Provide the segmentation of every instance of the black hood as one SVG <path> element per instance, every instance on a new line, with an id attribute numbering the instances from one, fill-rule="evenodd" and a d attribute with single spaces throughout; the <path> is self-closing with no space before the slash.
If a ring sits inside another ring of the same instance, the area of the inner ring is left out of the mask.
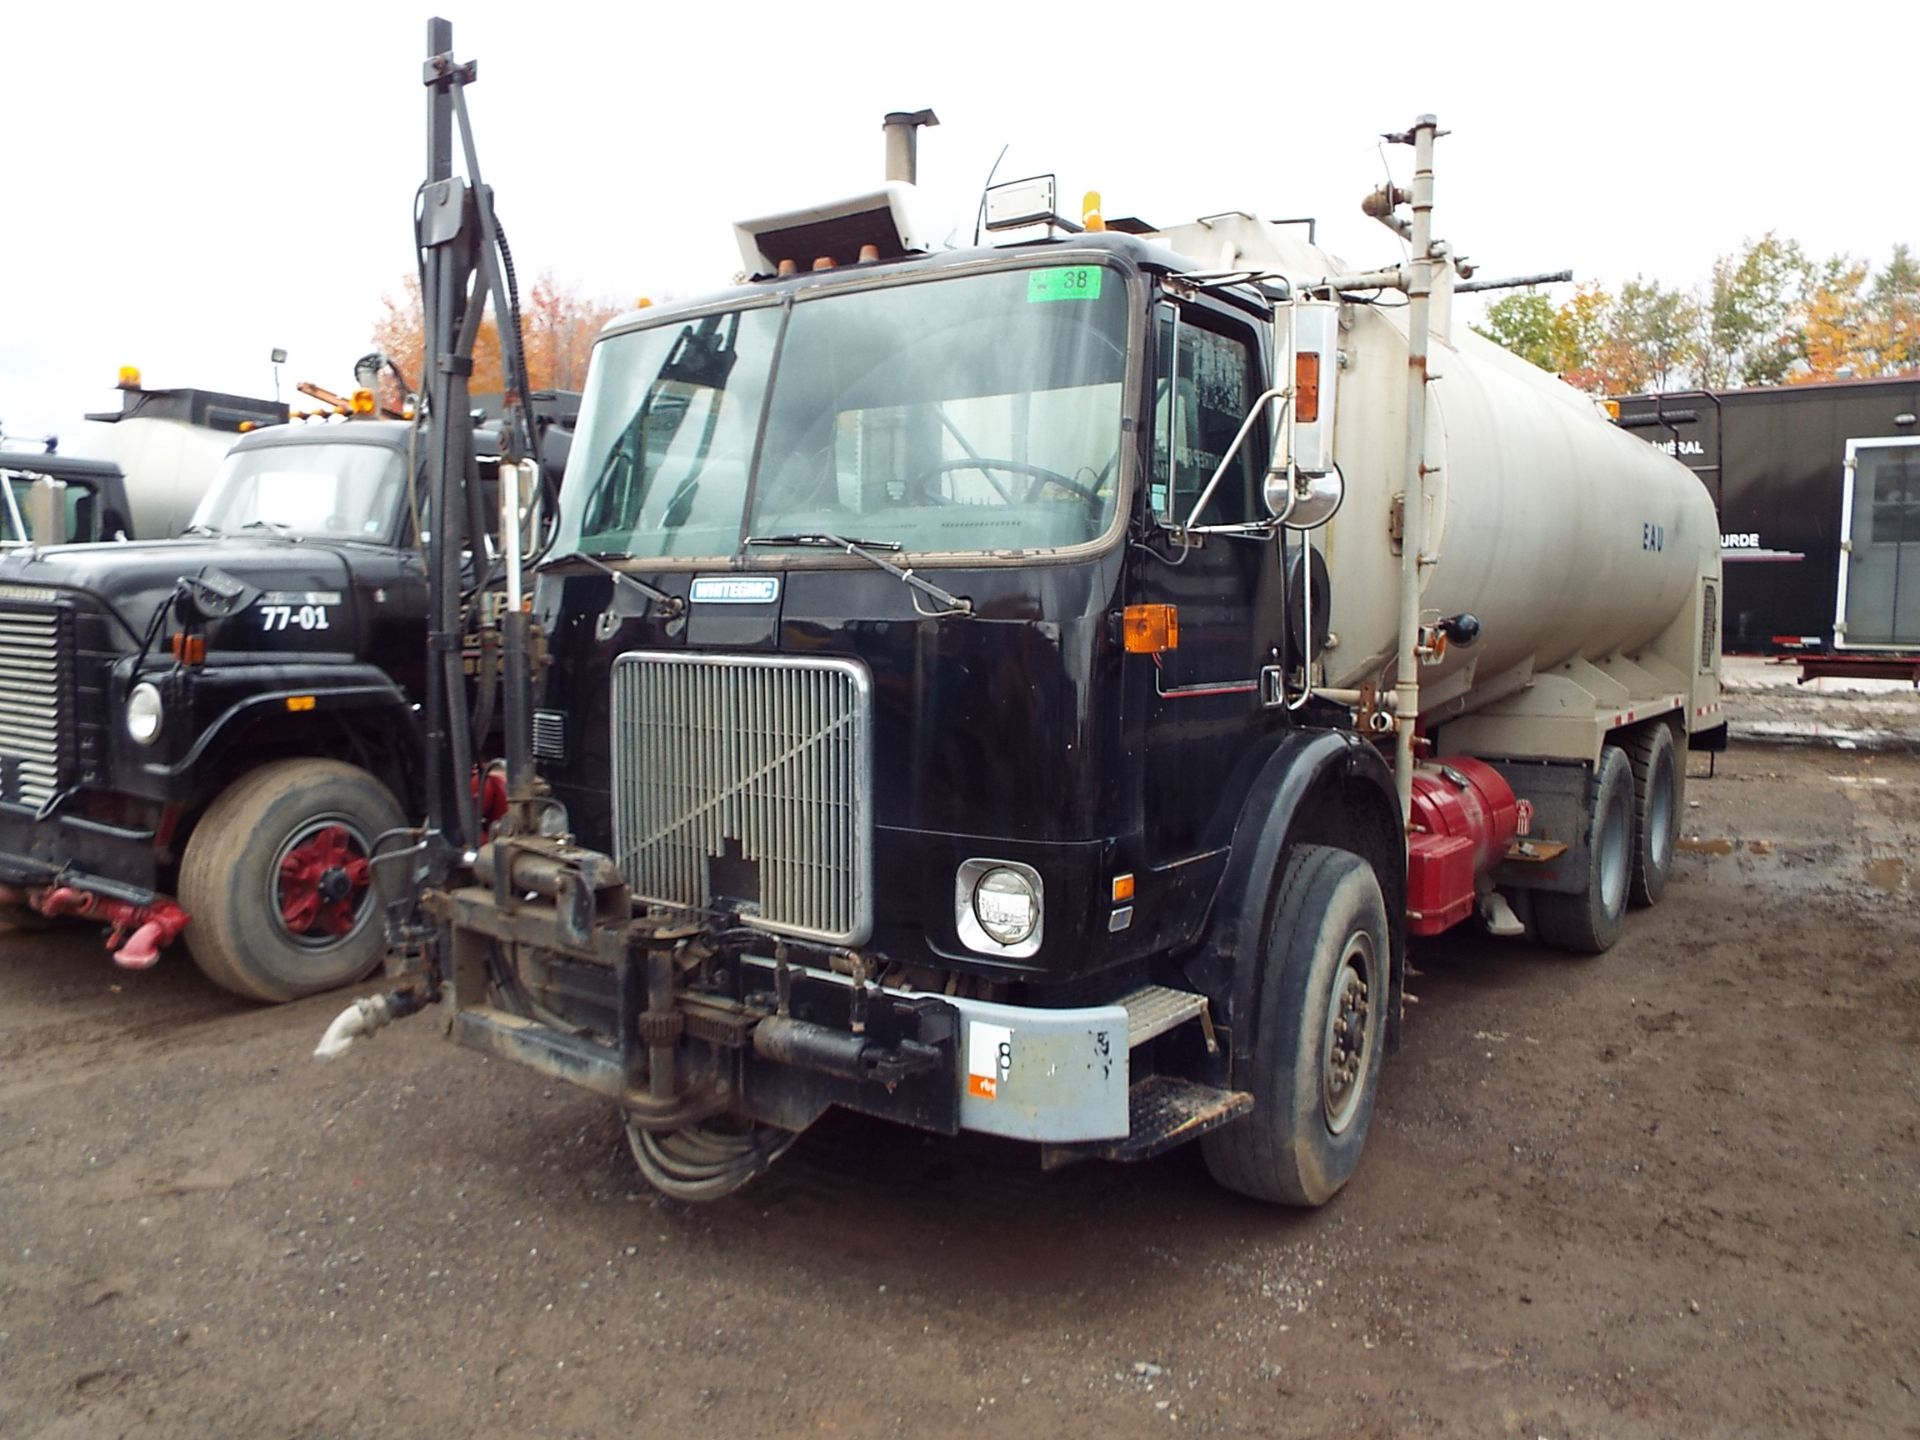
<path id="1" fill-rule="evenodd" d="M 242 612 L 255 609 L 263 596 L 312 593 L 336 595 L 335 606 L 344 603 L 353 578 L 352 547 L 303 539 L 228 536 L 148 542 L 104 543 L 23 549 L 0 556 L 0 589 L 16 586 L 58 590 L 86 597 L 112 614 L 124 628 L 119 639 L 132 646 L 151 621 L 156 607 L 172 596 L 182 576 L 204 576 L 239 582 L 251 592 L 243 596 Z"/>

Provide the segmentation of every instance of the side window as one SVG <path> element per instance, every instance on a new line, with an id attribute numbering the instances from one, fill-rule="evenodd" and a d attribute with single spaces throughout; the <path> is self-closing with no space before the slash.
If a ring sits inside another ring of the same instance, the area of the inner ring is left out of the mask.
<path id="1" fill-rule="evenodd" d="M 1164 520 L 1184 524 L 1245 419 L 1249 403 L 1258 394 L 1251 345 L 1246 337 L 1213 328 L 1213 316 L 1164 304 L 1156 321 L 1156 371 L 1151 498 L 1155 513 Z M 1257 502 L 1258 482 L 1266 461 L 1266 428 L 1257 425 L 1196 523 L 1203 525 L 1243 523 L 1262 517 Z"/>

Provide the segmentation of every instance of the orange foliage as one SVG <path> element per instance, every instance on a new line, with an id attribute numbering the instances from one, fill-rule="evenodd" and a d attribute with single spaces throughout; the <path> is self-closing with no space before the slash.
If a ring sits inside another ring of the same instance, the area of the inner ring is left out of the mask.
<path id="1" fill-rule="evenodd" d="M 543 272 L 522 296 L 522 327 L 528 376 L 533 389 L 582 389 L 593 340 L 604 323 L 620 312 L 620 307 L 561 288 L 550 272 Z M 424 320 L 418 276 L 407 276 L 400 298 L 382 295 L 382 312 L 373 325 L 372 343 L 394 361 L 412 386 L 423 386 Z M 504 387 L 499 334 L 491 313 L 482 322 L 476 339 L 474 369 L 469 385 L 474 395 L 500 394 Z M 383 377 L 382 403 L 398 411 L 404 399 L 390 375 Z"/>

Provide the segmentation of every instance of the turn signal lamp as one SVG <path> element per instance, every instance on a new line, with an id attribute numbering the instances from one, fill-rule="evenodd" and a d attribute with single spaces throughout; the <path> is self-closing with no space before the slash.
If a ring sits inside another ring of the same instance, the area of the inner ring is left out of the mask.
<path id="1" fill-rule="evenodd" d="M 1087 191 L 1083 200 L 1083 226 L 1085 231 L 1091 233 L 1103 232 L 1106 228 L 1102 212 L 1102 197 L 1099 191 Z"/>
<path id="2" fill-rule="evenodd" d="M 1112 903 L 1119 904 L 1131 901 L 1135 894 L 1135 877 L 1131 872 L 1114 877 L 1111 886 L 1111 895 Z"/>
<path id="3" fill-rule="evenodd" d="M 372 391 L 366 387 L 353 390 L 350 401 L 351 409 L 354 415 L 365 416 L 372 415 L 375 411 L 375 403 Z"/>
<path id="4" fill-rule="evenodd" d="M 1138 604 L 1126 606 L 1123 615 L 1124 649 L 1129 653 L 1156 654 L 1178 648 L 1179 639 L 1177 607 L 1165 604 Z"/>
<path id="5" fill-rule="evenodd" d="M 1608 399 L 1602 402 L 1604 409 L 1610 420 L 1618 422 L 1620 416 L 1621 408 L 1618 400 Z"/>
<path id="6" fill-rule="evenodd" d="M 141 384 L 141 372 L 137 366 L 127 365 L 119 368 L 117 384 L 118 388 L 127 389 L 138 389 Z"/>
<path id="7" fill-rule="evenodd" d="M 1301 352 L 1296 355 L 1295 376 L 1295 419 L 1298 424 L 1312 424 L 1317 422 L 1319 415 L 1320 381 L 1320 354 L 1313 352 Z"/>
<path id="8" fill-rule="evenodd" d="M 171 649 L 176 661 L 187 666 L 197 666 L 204 663 L 206 654 L 206 641 L 204 635 L 177 632 L 171 638 Z"/>

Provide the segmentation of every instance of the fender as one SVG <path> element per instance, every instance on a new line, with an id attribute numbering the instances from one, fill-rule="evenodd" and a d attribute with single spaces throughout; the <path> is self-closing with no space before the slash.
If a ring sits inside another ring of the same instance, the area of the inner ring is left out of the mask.
<path id="1" fill-rule="evenodd" d="M 212 715 L 198 730 L 189 748 L 168 764 L 143 760 L 140 768 L 147 780 L 171 794 L 192 786 L 194 778 L 267 725 L 309 725 L 318 717 L 351 717 L 352 724 L 373 734 L 387 735 L 416 752 L 424 745 L 421 723 L 407 694 L 381 670 L 371 665 L 330 666 L 323 673 L 289 674 L 287 667 L 233 667 L 226 675 L 212 669 L 195 677 L 197 693 L 187 709 Z M 230 700 L 219 691 L 236 689 L 246 692 Z"/>
<path id="2" fill-rule="evenodd" d="M 1315 729 L 1290 731 L 1266 758 L 1247 789 L 1234 826 L 1229 861 L 1216 895 L 1212 922 L 1200 954 L 1186 964 L 1188 976 L 1200 990 L 1224 1001 L 1226 1021 L 1236 1034 L 1235 1052 L 1244 1054 L 1255 1041 L 1240 1021 L 1257 1013 L 1262 967 L 1255 963 L 1272 916 L 1279 876 L 1287 849 L 1295 843 L 1324 843 L 1357 852 L 1374 867 L 1386 903 L 1391 933 L 1389 1045 L 1397 1045 L 1405 962 L 1406 845 L 1392 773 L 1374 746 L 1345 730 Z"/>

